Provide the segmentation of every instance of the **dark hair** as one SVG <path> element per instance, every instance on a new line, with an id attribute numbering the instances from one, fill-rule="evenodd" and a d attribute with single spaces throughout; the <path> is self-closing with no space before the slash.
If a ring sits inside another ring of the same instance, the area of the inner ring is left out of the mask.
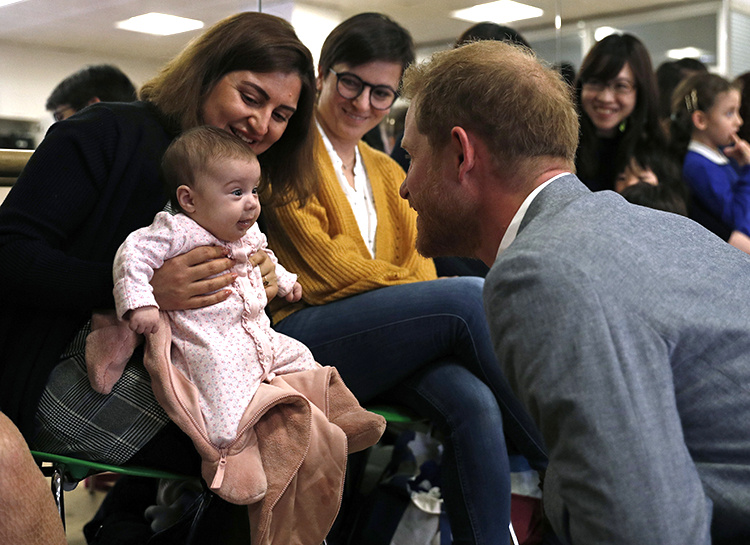
<path id="1" fill-rule="evenodd" d="M 555 65 L 555 67 L 560 73 L 566 83 L 572 88 L 574 87 L 576 75 L 574 66 L 571 62 L 564 61 L 560 63 Z"/>
<path id="2" fill-rule="evenodd" d="M 184 129 L 202 125 L 202 104 L 218 81 L 229 72 L 244 70 L 261 73 L 281 72 L 298 74 L 302 84 L 296 112 L 291 117 L 284 133 L 278 141 L 259 157 L 263 173 L 262 194 L 265 205 L 275 206 L 296 200 L 304 201 L 313 191 L 317 178 L 314 165 L 312 128 L 315 97 L 315 77 L 311 54 L 297 37 L 291 24 L 278 17 L 258 12 L 243 12 L 219 21 L 186 47 L 182 52 L 165 66 L 156 77 L 143 85 L 140 92 L 141 98 L 152 103 Z"/>
<path id="3" fill-rule="evenodd" d="M 687 216 L 687 206 L 684 197 L 671 187 L 667 185 L 660 184 L 654 185 L 644 182 L 639 182 L 624 189 L 620 194 L 631 203 L 659 210 L 675 213 L 683 216 Z"/>
<path id="4" fill-rule="evenodd" d="M 390 18 L 382 14 L 369 12 L 356 15 L 340 23 L 327 37 L 321 49 L 319 65 L 319 74 L 325 77 L 335 63 L 345 63 L 353 67 L 375 61 L 395 62 L 402 64 L 402 70 L 415 61 L 413 40 L 408 31 Z"/>
<path id="5" fill-rule="evenodd" d="M 632 158 L 641 169 L 649 169 L 653 172 L 660 184 L 675 186 L 681 184 L 681 174 L 679 164 L 667 153 L 664 150 L 650 146 L 645 143 L 640 143 L 634 150 Z"/>
<path id="6" fill-rule="evenodd" d="M 742 98 L 739 111 L 741 118 L 745 121 L 738 131 L 738 136 L 742 139 L 747 141 L 750 140 L 750 72 L 746 72 L 737 77 L 734 82 L 735 86 L 741 89 Z"/>
<path id="7" fill-rule="evenodd" d="M 474 25 L 467 29 L 458 39 L 455 45 L 456 47 L 472 41 L 486 40 L 506 41 L 532 49 L 530 45 L 519 32 L 512 28 L 491 22 L 482 22 Z"/>
<path id="8" fill-rule="evenodd" d="M 713 106 L 718 96 L 733 89 L 740 90 L 739 86 L 718 75 L 706 73 L 693 75 L 687 78 L 678 85 L 673 94 L 672 99 L 670 130 L 670 147 L 676 157 L 682 162 L 687 151 L 694 127 L 692 117 L 693 112 L 698 110 L 708 112 Z"/>
<path id="9" fill-rule="evenodd" d="M 708 71 L 706 65 L 702 62 L 700 60 L 688 57 L 684 57 L 676 61 L 675 62 L 680 69 L 687 75 L 693 75 L 690 73 L 694 72 L 707 73 Z"/>
<path id="10" fill-rule="evenodd" d="M 583 60 L 575 85 L 575 95 L 581 119 L 581 136 L 576 163 L 577 171 L 582 179 L 587 180 L 596 178 L 601 167 L 598 155 L 599 139 L 594 124 L 583 111 L 581 101 L 582 87 L 585 82 L 596 80 L 605 82 L 615 78 L 627 63 L 634 74 L 636 90 L 636 103 L 633 111 L 628 118 L 625 129 L 620 136 L 615 157 L 614 172 L 621 172 L 627 163 L 634 147 L 638 141 L 645 140 L 661 147 L 665 147 L 665 136 L 658 123 L 657 86 L 649 53 L 641 41 L 631 34 L 613 34 L 596 43 Z M 610 187 L 614 180 L 603 180 Z"/>
<path id="11" fill-rule="evenodd" d="M 631 159 L 639 167 L 644 170 L 648 169 L 652 171 L 657 180 L 659 185 L 667 187 L 670 194 L 674 194 L 674 199 L 681 199 L 683 203 L 687 203 L 688 199 L 688 190 L 682 179 L 681 166 L 681 162 L 677 160 L 666 150 L 651 146 L 644 142 L 637 144 L 634 150 Z"/>
<path id="12" fill-rule="evenodd" d="M 77 111 L 86 106 L 94 97 L 104 102 L 131 102 L 137 99 L 135 87 L 128 77 L 116 66 L 107 64 L 86 66 L 62 80 L 53 90 L 46 102 L 45 109 L 53 111 L 60 106 L 67 105 Z"/>
<path id="13" fill-rule="evenodd" d="M 210 126 L 200 126 L 187 130 L 172 142 L 163 155 L 161 165 L 161 175 L 173 208 L 182 211 L 176 197 L 176 190 L 181 184 L 194 188 L 197 175 L 204 173 L 207 167 L 217 161 L 231 159 L 240 159 L 250 161 L 258 160 L 256 155 L 246 143 L 236 136 L 222 129 Z"/>
<path id="14" fill-rule="evenodd" d="M 669 119 L 671 112 L 671 102 L 672 94 L 679 83 L 687 77 L 696 73 L 708 73 L 706 66 L 698 60 L 690 58 L 684 58 L 676 61 L 666 61 L 659 66 L 656 71 L 656 75 L 659 94 L 659 115 L 661 119 Z"/>

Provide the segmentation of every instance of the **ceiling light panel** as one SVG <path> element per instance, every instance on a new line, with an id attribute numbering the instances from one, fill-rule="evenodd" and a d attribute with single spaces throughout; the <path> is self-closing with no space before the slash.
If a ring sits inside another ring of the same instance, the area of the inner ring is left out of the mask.
<path id="1" fill-rule="evenodd" d="M 496 0 L 498 1 L 475 5 L 469 8 L 454 11 L 450 12 L 452 17 L 472 22 L 483 22 L 488 21 L 503 24 L 542 16 L 544 12 L 539 8 L 511 0 Z"/>
<path id="2" fill-rule="evenodd" d="M 204 24 L 202 21 L 154 12 L 152 12 L 121 21 L 116 23 L 115 26 L 121 29 L 155 35 L 164 36 L 176 34 L 198 29 L 203 28 Z"/>

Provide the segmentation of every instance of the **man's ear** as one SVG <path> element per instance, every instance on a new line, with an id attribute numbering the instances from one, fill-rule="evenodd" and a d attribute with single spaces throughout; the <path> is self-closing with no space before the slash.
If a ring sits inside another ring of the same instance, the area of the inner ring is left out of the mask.
<path id="1" fill-rule="evenodd" d="M 691 119 L 694 126 L 699 130 L 705 130 L 707 127 L 707 116 L 705 112 L 701 110 L 695 110 L 691 115 Z"/>
<path id="2" fill-rule="evenodd" d="M 477 158 L 473 137 L 466 132 L 462 127 L 456 126 L 451 131 L 451 139 L 450 143 L 451 151 L 454 154 L 452 158 L 457 169 L 459 180 L 464 181 L 467 175 L 470 175 L 475 167 Z"/>
<path id="3" fill-rule="evenodd" d="M 96 103 L 101 102 L 100 98 L 96 96 L 93 96 L 86 104 L 87 106 Z"/>
<path id="4" fill-rule="evenodd" d="M 176 191 L 176 198 L 178 203 L 183 210 L 188 213 L 191 213 L 195 212 L 195 206 L 193 192 L 192 188 L 186 185 L 180 185 Z"/>

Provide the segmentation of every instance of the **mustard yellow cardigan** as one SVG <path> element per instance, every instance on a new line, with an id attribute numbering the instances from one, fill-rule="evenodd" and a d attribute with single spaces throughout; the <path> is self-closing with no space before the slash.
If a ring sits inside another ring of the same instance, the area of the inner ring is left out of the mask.
<path id="1" fill-rule="evenodd" d="M 382 287 L 434 279 L 436 275 L 433 261 L 420 256 L 415 250 L 416 228 L 416 214 L 399 195 L 399 187 L 405 176 L 401 167 L 387 155 L 362 142 L 358 146 L 372 189 L 377 217 L 375 258 L 371 255 L 362 236 L 348 200 L 336 176 L 333 165 L 319 134 L 315 151 L 321 178 L 320 189 L 303 208 L 294 203 L 274 210 L 264 210 L 268 223 L 269 245 L 285 268 L 296 274 L 303 289 L 303 298 L 299 303 L 289 304 L 277 298 L 270 306 L 274 323 L 296 311 L 309 305 L 319 305 Z"/>

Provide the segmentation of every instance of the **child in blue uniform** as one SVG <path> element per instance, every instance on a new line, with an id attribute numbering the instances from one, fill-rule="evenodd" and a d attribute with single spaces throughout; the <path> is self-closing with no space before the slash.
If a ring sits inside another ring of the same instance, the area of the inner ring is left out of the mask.
<path id="1" fill-rule="evenodd" d="M 691 194 L 690 216 L 732 244 L 750 253 L 750 145 L 736 134 L 743 122 L 739 112 L 741 94 L 739 88 L 725 79 L 715 74 L 701 74 L 689 78 L 679 85 L 673 96 L 671 132 L 673 145 L 684 158 L 682 172 L 683 178 Z"/>

